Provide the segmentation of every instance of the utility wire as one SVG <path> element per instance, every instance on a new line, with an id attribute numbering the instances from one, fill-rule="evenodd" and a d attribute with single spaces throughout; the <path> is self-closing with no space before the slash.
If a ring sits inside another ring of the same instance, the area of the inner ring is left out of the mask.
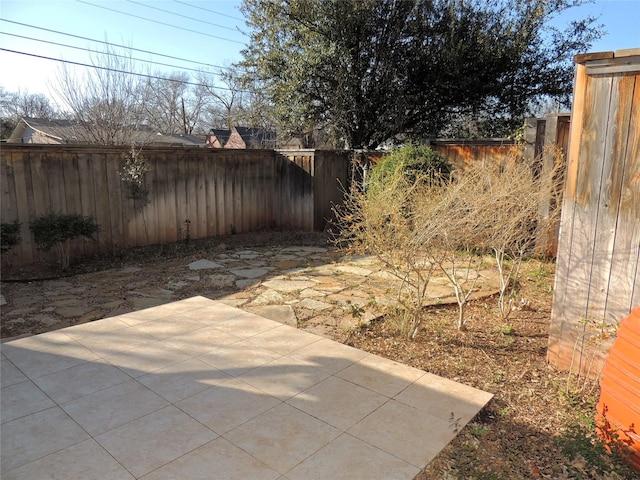
<path id="1" fill-rule="evenodd" d="M 203 20 L 197 18 L 191 17 L 157 7 L 133 0 L 126 0 L 127 2 L 166 13 L 184 18 L 189 20 L 198 22 L 235 32 L 238 32 L 246 36 L 246 34 L 234 28 L 213 23 Z"/>
<path id="2" fill-rule="evenodd" d="M 0 18 L 0 21 L 6 22 L 18 25 L 36 29 L 70 37 L 103 44 L 114 47 L 125 48 L 130 50 L 154 55 L 175 60 L 182 61 L 199 65 L 221 69 L 229 69 L 232 67 L 227 67 L 205 63 L 168 55 L 146 50 L 129 47 L 105 41 L 98 40 L 90 38 L 49 29 L 6 19 Z"/>
<path id="3" fill-rule="evenodd" d="M 186 70 L 200 73 L 204 70 L 185 67 L 147 60 L 109 52 L 102 52 L 90 49 L 46 40 L 10 33 L 0 31 L 0 34 L 44 43 L 88 52 L 100 54 L 137 61 L 144 62 L 151 64 L 174 68 L 181 70 Z M 219 75 L 219 73 L 211 72 L 205 72 Z"/>
<path id="4" fill-rule="evenodd" d="M 210 89 L 212 86 L 204 84 L 186 81 L 146 74 L 116 69 L 108 67 L 77 62 L 39 55 L 31 53 L 18 51 L 4 48 L 0 48 L 1 51 L 33 57 L 48 60 L 79 66 L 87 67 L 96 69 L 137 76 L 152 79 L 176 82 L 187 85 L 203 87 Z M 248 90 L 237 90 L 226 87 L 217 86 L 213 88 L 224 90 L 248 93 L 252 93 Z"/>
<path id="5" fill-rule="evenodd" d="M 104 6 L 91 3 L 84 0 L 76 0 L 77 2 L 117 13 L 150 22 L 178 29 L 192 33 L 198 34 L 209 37 L 242 45 L 247 45 L 243 42 L 213 35 L 204 32 L 200 32 L 181 27 L 168 23 L 158 21 L 146 18 L 145 17 L 121 11 Z"/>
<path id="6" fill-rule="evenodd" d="M 242 21 L 246 21 L 244 20 L 246 19 L 233 16 L 212 10 L 196 5 L 190 4 L 186 2 L 178 0 L 172 0 L 176 3 L 182 4 L 194 8 L 212 13 L 232 19 Z"/>

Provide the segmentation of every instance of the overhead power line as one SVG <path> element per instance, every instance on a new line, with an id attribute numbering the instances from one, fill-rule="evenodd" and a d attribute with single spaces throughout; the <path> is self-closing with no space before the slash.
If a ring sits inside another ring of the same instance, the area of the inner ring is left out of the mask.
<path id="1" fill-rule="evenodd" d="M 102 52 L 82 47 L 55 42 L 21 35 L 10 33 L 0 31 L 1 34 L 48 44 L 84 51 L 91 53 L 96 53 L 131 60 L 143 62 L 151 64 L 174 68 L 181 70 L 193 71 L 199 73 L 203 72 L 203 70 L 158 62 L 128 56 L 110 52 Z M 218 72 L 214 74 L 220 75 Z M 210 71 L 205 73 L 211 73 Z"/>
<path id="2" fill-rule="evenodd" d="M 148 8 L 163 12 L 168 14 L 173 15 L 184 18 L 189 20 L 198 22 L 213 26 L 219 28 L 241 33 L 242 35 L 246 35 L 245 33 L 238 30 L 238 29 L 209 22 L 207 21 L 192 17 L 191 17 L 157 7 L 133 0 L 127 0 L 127 2 L 142 6 Z"/>
<path id="3" fill-rule="evenodd" d="M 125 48 L 133 51 L 150 54 L 162 57 L 194 64 L 221 69 L 228 69 L 231 67 L 220 66 L 182 58 L 142 49 L 116 44 L 110 42 L 98 40 L 73 34 L 63 32 L 46 28 L 19 22 L 0 18 L 1 21 L 27 27 L 48 32 L 70 37 L 103 44 L 114 47 Z"/>
<path id="4" fill-rule="evenodd" d="M 183 1 L 177 0 L 172 0 L 176 3 L 182 4 L 194 8 L 198 9 L 202 11 L 206 11 L 218 15 L 232 19 L 240 21 L 244 21 L 245 19 L 226 14 L 212 10 L 202 7 L 199 5 L 194 5 Z"/>
<path id="5" fill-rule="evenodd" d="M 97 69 L 147 78 L 181 83 L 187 85 L 198 86 L 208 88 L 212 86 L 204 84 L 158 76 L 127 71 L 108 67 L 77 62 L 51 57 L 4 48 L 0 48 L 1 51 L 33 57 L 48 60 L 55 61 L 67 64 Z M 216 89 L 251 93 L 249 90 L 237 90 L 226 87 L 215 86 Z"/>
<path id="6" fill-rule="evenodd" d="M 101 5 L 94 4 L 90 2 L 83 0 L 76 0 L 77 2 L 117 13 L 150 22 L 193 33 L 224 41 L 245 45 L 245 43 L 240 41 L 230 39 L 210 34 L 203 32 L 195 31 L 187 28 L 181 27 L 168 23 L 150 19 L 137 15 L 121 11 L 114 9 Z"/>

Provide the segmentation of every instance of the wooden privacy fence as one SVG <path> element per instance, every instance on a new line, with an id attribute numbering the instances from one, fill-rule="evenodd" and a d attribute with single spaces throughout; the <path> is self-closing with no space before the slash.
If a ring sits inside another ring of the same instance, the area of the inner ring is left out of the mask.
<path id="1" fill-rule="evenodd" d="M 521 152 L 518 146 L 513 140 L 504 138 L 498 138 L 494 139 L 435 139 L 429 141 L 430 147 L 448 159 L 451 164 L 455 167 L 463 167 L 470 164 L 479 162 L 500 163 L 516 157 Z"/>
<path id="2" fill-rule="evenodd" d="M 52 213 L 76 213 L 93 217 L 101 227 L 95 242 L 80 240 L 72 242 L 72 255 L 112 254 L 119 249 L 180 241 L 188 234 L 191 239 L 254 231 L 265 228 L 308 231 L 322 230 L 331 214 L 332 204 L 342 200 L 341 183 L 347 185 L 350 155 L 345 152 L 324 151 L 222 150 L 191 148 L 149 148 L 141 152 L 149 167 L 144 182 L 149 194 L 146 201 L 133 198 L 120 174 L 128 149 L 120 147 L 4 144 L 0 153 L 1 211 L 2 223 L 17 220 L 21 223 L 21 243 L 6 255 L 13 264 L 31 263 L 43 258 L 33 241 L 28 226 L 37 216 Z"/>
<path id="3" fill-rule="evenodd" d="M 640 49 L 628 51 L 580 55 L 576 57 L 576 73 L 569 145 L 566 183 L 562 213 L 548 354 L 548 360 L 560 368 L 595 376 L 599 372 L 620 320 L 628 315 L 633 307 L 640 305 Z"/>

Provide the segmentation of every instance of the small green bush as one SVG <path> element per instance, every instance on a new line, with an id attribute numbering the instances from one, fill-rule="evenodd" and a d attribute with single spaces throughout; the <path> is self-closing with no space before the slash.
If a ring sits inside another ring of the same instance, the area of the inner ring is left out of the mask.
<path id="1" fill-rule="evenodd" d="M 10 223 L 0 222 L 0 252 L 5 253 L 13 247 L 19 244 L 21 240 L 20 233 L 20 228 L 21 224 L 16 219 Z"/>
<path id="2" fill-rule="evenodd" d="M 35 243 L 40 250 L 47 251 L 54 249 L 58 255 L 59 260 L 63 271 L 67 269 L 69 265 L 70 255 L 70 241 L 80 237 L 84 237 L 88 239 L 92 239 L 93 234 L 99 232 L 100 227 L 91 217 L 78 214 L 71 214 L 53 213 L 38 217 L 35 221 L 31 222 L 29 227 L 33 235 Z"/>
<path id="3" fill-rule="evenodd" d="M 370 187 L 374 187 L 394 176 L 397 170 L 401 169 L 409 184 L 413 184 L 417 178 L 427 178 L 431 180 L 448 178 L 451 174 L 452 168 L 448 160 L 439 153 L 427 146 L 421 145 L 409 144 L 394 150 L 383 158 L 380 162 L 372 171 L 371 178 L 369 182 Z"/>

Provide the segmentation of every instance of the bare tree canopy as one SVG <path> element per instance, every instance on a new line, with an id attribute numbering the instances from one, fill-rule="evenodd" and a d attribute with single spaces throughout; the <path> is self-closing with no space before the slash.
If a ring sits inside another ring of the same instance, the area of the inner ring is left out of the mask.
<path id="1" fill-rule="evenodd" d="M 11 133 L 21 118 L 26 117 L 32 117 L 50 119 L 55 117 L 58 112 L 49 99 L 49 98 L 42 94 L 32 94 L 20 91 L 16 92 L 9 92 L 0 86 L 0 111 L 1 131 L 0 138 L 8 138 Z"/>
<path id="2" fill-rule="evenodd" d="M 104 52 L 94 55 L 92 62 L 94 68 L 85 70 L 82 75 L 64 62 L 60 68 L 56 79 L 52 87 L 64 103 L 72 120 L 76 121 L 79 126 L 76 137 L 78 141 L 108 145 L 115 144 L 128 144 L 136 140 L 136 133 L 143 121 L 143 109 L 150 91 L 148 84 L 143 77 L 129 74 L 136 71 L 136 64 L 125 47 L 124 54 L 113 52 L 114 47 L 106 46 Z"/>
<path id="3" fill-rule="evenodd" d="M 520 124 L 532 102 L 548 96 L 567 100 L 572 87 L 573 55 L 586 49 L 600 33 L 592 17 L 575 22 L 564 32 L 549 27 L 549 20 L 583 0 L 504 0 L 498 1 L 460 0 L 245 0 L 242 8 L 251 29 L 250 44 L 243 53 L 246 76 L 256 82 L 274 106 L 274 113 L 284 127 L 293 130 L 319 124 L 332 132 L 347 148 L 374 147 L 399 134 L 418 136 L 437 136 L 462 118 L 472 118 L 477 133 L 481 135 L 504 134 Z"/>

